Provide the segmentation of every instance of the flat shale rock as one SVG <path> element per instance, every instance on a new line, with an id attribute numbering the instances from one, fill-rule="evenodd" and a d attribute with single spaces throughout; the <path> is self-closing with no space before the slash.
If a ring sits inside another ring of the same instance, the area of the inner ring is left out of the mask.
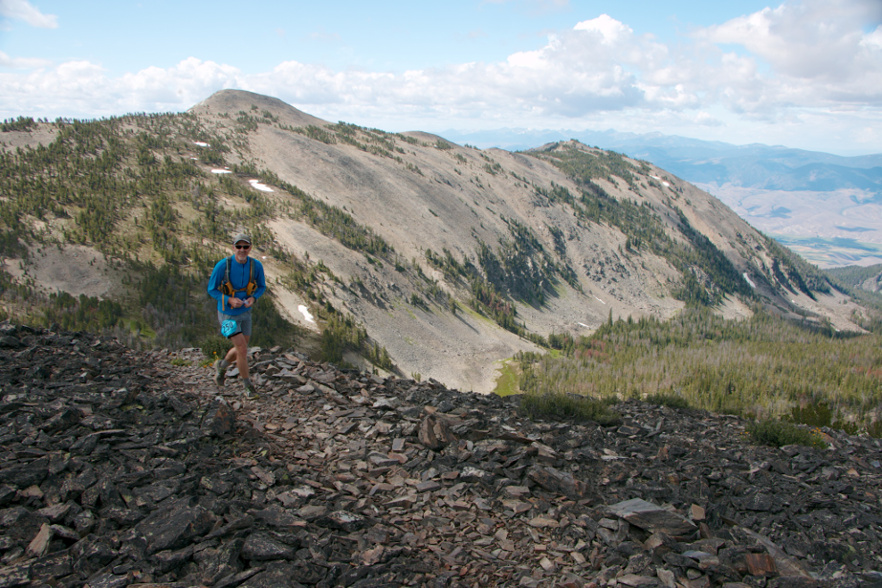
<path id="1" fill-rule="evenodd" d="M 697 525 L 684 516 L 651 503 L 639 498 L 634 498 L 610 506 L 609 510 L 632 525 L 651 533 L 662 533 L 678 539 L 686 539 L 696 534 L 698 529 Z"/>
<path id="2" fill-rule="evenodd" d="M 621 424 L 531 422 L 518 417 L 517 400 L 444 389 L 439 383 L 376 376 L 314 363 L 294 351 L 252 349 L 252 366 L 261 397 L 247 401 L 232 370 L 224 389 L 217 389 L 197 350 L 138 353 L 106 338 L 5 324 L 0 329 L 0 586 L 92 587 L 467 586 L 828 587 L 882 586 L 882 454 L 880 441 L 826 430 L 828 449 L 755 447 L 746 443 L 740 419 L 632 402 L 620 403 Z"/>

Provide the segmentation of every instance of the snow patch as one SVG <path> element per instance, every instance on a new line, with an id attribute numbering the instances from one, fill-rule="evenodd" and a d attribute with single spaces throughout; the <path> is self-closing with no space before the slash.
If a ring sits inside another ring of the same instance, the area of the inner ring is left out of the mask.
<path id="1" fill-rule="evenodd" d="M 743 276 L 746 281 L 751 287 L 751 288 L 756 289 L 756 284 L 751 280 L 746 272 L 745 273 L 744 271 Z"/>
<path id="2" fill-rule="evenodd" d="M 581 322 L 577 322 L 576 324 L 585 328 L 586 328 L 590 329 L 589 325 L 586 324 Z"/>
<path id="3" fill-rule="evenodd" d="M 232 173 L 230 170 L 226 169 L 213 169 L 212 168 L 211 173 L 218 174 L 228 174 Z"/>
<path id="4" fill-rule="evenodd" d="M 606 303 L 598 297 L 595 294 L 594 298 L 600 302 L 605 305 Z"/>
<path id="5" fill-rule="evenodd" d="M 308 322 L 315 324 L 315 321 L 313 316 L 305 305 L 299 305 L 298 310 L 304 317 L 304 319 Z"/>
<path id="6" fill-rule="evenodd" d="M 195 141 L 194 144 L 200 147 L 208 147 L 209 145 L 210 144 L 200 141 Z"/>
<path id="7" fill-rule="evenodd" d="M 650 177 L 661 182 L 663 186 L 668 187 L 670 187 L 670 183 L 661 179 L 660 177 L 654 175 L 650 175 Z"/>
<path id="8" fill-rule="evenodd" d="M 273 192 L 274 190 L 268 186 L 255 179 L 248 180 L 252 187 L 260 191 L 267 192 Z"/>

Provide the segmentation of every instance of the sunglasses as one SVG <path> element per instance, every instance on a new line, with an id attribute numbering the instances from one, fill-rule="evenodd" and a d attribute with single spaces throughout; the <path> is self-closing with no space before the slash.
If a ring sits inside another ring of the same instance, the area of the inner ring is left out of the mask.
<path id="1" fill-rule="evenodd" d="M 251 248 L 251 245 L 235 245 L 235 248 L 238 249 L 242 249 L 247 250 Z"/>

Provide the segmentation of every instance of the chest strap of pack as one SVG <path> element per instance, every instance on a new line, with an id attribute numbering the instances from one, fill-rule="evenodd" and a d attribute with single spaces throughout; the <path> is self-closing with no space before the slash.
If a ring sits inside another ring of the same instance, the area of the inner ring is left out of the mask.
<path id="1" fill-rule="evenodd" d="M 233 287 L 230 277 L 231 268 L 233 256 L 226 258 L 226 264 L 224 278 L 219 289 L 222 294 L 222 308 L 226 309 L 226 302 L 225 297 L 233 297 L 239 292 L 245 291 L 247 296 L 251 296 L 257 289 L 257 284 L 253 277 L 254 267 L 253 260 L 249 257 L 249 280 L 244 288 L 237 289 Z"/>

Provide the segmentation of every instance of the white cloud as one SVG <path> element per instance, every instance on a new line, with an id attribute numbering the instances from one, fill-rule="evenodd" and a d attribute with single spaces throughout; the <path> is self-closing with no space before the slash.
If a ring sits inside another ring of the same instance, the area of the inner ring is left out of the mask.
<path id="1" fill-rule="evenodd" d="M 797 77 L 813 78 L 824 77 L 836 79 L 854 71 L 850 69 L 854 59 L 861 63 L 867 56 L 861 49 L 865 35 L 863 28 L 882 15 L 882 4 L 875 0 L 851 0 L 836 2 L 825 0 L 804 0 L 783 4 L 775 9 L 768 8 L 749 16 L 733 20 L 707 30 L 708 37 L 718 42 L 740 44 L 757 56 L 769 62 L 777 72 Z"/>
<path id="2" fill-rule="evenodd" d="M 227 88 L 240 87 L 243 81 L 240 71 L 234 67 L 201 60 L 191 57 L 168 69 L 151 67 L 132 74 L 126 74 L 116 84 L 116 94 L 121 102 L 129 105 L 129 111 L 158 110 L 180 110 L 182 105 L 191 106 L 218 90 Z"/>
<path id="3" fill-rule="evenodd" d="M 65 62 L 54 68 L 38 69 L 24 75 L 0 74 L 0 104 L 4 105 L 0 116 L 15 113 L 35 116 L 89 118 L 118 115 L 133 112 L 151 112 L 178 111 L 188 108 L 218 90 L 241 85 L 241 76 L 236 68 L 190 58 L 169 69 L 153 67 L 117 78 L 110 78 L 102 67 L 85 61 Z"/>
<path id="4" fill-rule="evenodd" d="M 726 54 L 720 61 L 722 77 L 719 81 L 733 91 L 753 87 L 753 94 L 764 94 L 754 105 L 756 109 L 773 108 L 788 104 L 823 105 L 842 100 L 878 106 L 882 84 L 882 34 L 878 28 L 866 33 L 865 28 L 882 15 L 882 3 L 877 0 L 853 0 L 834 2 L 823 0 L 804 0 L 784 4 L 774 9 L 770 8 L 696 32 L 697 39 L 717 45 L 742 47 L 737 58 Z"/>
<path id="5" fill-rule="evenodd" d="M 873 31 L 865 36 L 861 43 L 863 47 L 870 51 L 877 51 L 882 50 L 882 26 L 879 26 Z"/>
<path id="6" fill-rule="evenodd" d="M 43 14 L 26 0 L 0 0 L 0 16 L 11 19 L 21 20 L 32 26 L 40 28 L 57 28 L 58 25 L 56 16 Z"/>
<path id="7" fill-rule="evenodd" d="M 605 14 L 603 14 L 594 19 L 580 22 L 574 28 L 574 30 L 581 31 L 585 31 L 599 34 L 602 44 L 612 45 L 621 40 L 630 38 L 633 33 L 631 28 Z"/>
<path id="8" fill-rule="evenodd" d="M 17 69 L 31 69 L 50 66 L 52 64 L 46 60 L 35 58 L 14 58 L 1 51 L 0 52 L 0 67 L 3 67 Z"/>
<path id="9" fill-rule="evenodd" d="M 0 104 L 4 105 L 2 112 L 14 115 L 48 116 L 52 118 L 60 116 L 77 116 L 73 113 L 89 112 L 95 109 L 104 110 L 112 102 L 108 96 L 108 83 L 101 68 L 85 61 L 71 61 L 52 69 L 38 69 L 26 74 L 0 74 Z M 96 116 L 110 114 L 106 111 L 91 115 Z"/>
<path id="10" fill-rule="evenodd" d="M 229 65 L 189 58 L 170 68 L 152 67 L 114 78 L 100 67 L 86 62 L 72 62 L 50 67 L 44 63 L 19 61 L 0 53 L 0 66 L 31 67 L 33 71 L 0 74 L 0 118 L 11 115 L 95 117 L 129 112 L 184 110 L 223 88 L 239 88 L 277 97 L 310 113 L 332 121 L 343 120 L 391 130 L 428 130 L 492 128 L 496 126 L 544 128 L 615 128 L 640 132 L 654 130 L 688 135 L 690 127 L 720 140 L 778 142 L 789 136 L 798 145 L 800 128 L 819 137 L 838 135 L 845 141 L 879 143 L 882 111 L 882 27 L 878 26 L 880 0 L 842 0 L 832 3 L 815 0 L 796 0 L 700 30 L 669 46 L 650 36 L 636 34 L 628 25 L 604 14 L 548 36 L 543 46 L 510 54 L 507 59 L 492 63 L 475 62 L 399 73 L 352 70 L 338 71 L 319 65 L 287 60 L 265 72 L 246 72 Z"/>

